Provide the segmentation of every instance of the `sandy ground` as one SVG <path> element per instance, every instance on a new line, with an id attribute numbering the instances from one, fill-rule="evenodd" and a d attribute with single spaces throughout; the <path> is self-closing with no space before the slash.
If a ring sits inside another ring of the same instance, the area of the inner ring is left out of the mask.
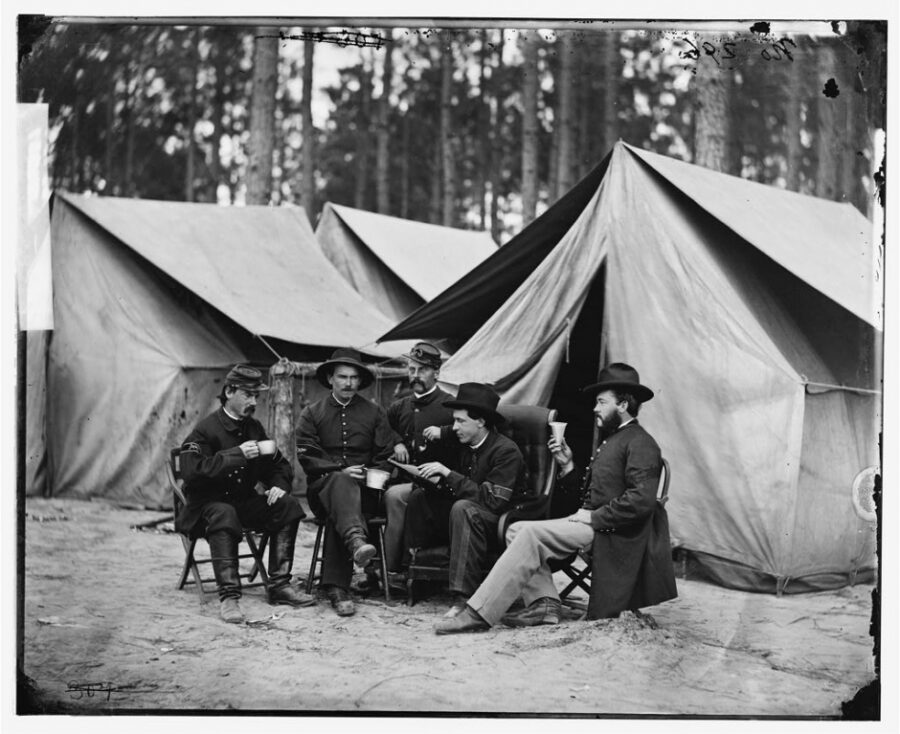
<path id="1" fill-rule="evenodd" d="M 679 579 L 679 598 L 649 610 L 658 627 L 627 613 L 616 621 L 569 621 L 558 626 L 513 630 L 501 626 L 484 633 L 437 637 L 431 627 L 447 607 L 447 597 L 436 596 L 407 607 L 403 600 L 388 605 L 381 599 L 359 599 L 356 616 L 339 619 L 325 602 L 310 608 L 269 607 L 260 589 L 247 589 L 241 605 L 253 625 L 230 625 L 218 620 L 216 600 L 201 605 L 195 591 L 174 589 L 183 558 L 182 544 L 174 534 L 133 530 L 131 526 L 161 517 L 161 513 L 123 510 L 104 503 L 30 499 L 26 506 L 24 671 L 33 680 L 39 705 L 47 712 L 81 713 L 216 710 L 309 712 L 408 712 L 673 715 L 841 716 L 841 705 L 874 677 L 873 643 L 869 635 L 872 586 L 854 586 L 834 592 L 777 597 L 733 591 L 700 581 Z M 313 526 L 302 524 L 294 572 L 306 576 L 313 540 Z"/>

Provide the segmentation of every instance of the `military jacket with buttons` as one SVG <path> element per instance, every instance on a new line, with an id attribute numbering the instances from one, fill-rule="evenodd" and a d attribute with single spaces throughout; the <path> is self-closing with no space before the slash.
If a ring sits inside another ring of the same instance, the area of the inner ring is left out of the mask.
<path id="1" fill-rule="evenodd" d="M 450 467 L 450 472 L 440 483 L 449 488 L 455 499 L 466 499 L 474 501 L 496 514 L 503 513 L 514 499 L 522 497 L 525 491 L 525 462 L 520 450 L 514 441 L 492 429 L 478 449 L 458 444 L 456 459 Z"/>
<path id="2" fill-rule="evenodd" d="M 293 470 L 285 456 L 279 450 L 273 455 L 247 459 L 238 447 L 247 440 L 259 441 L 268 439 L 260 421 L 250 417 L 236 422 L 221 408 L 197 424 L 181 446 L 180 463 L 187 504 L 178 519 L 178 529 L 190 532 L 198 519 L 203 505 L 213 501 L 239 502 L 254 493 L 257 482 L 262 482 L 267 489 L 274 486 L 291 493 Z"/>
<path id="3" fill-rule="evenodd" d="M 452 432 L 453 414 L 452 409 L 445 407 L 444 403 L 455 398 L 436 386 L 428 395 L 418 396 L 414 393 L 392 403 L 387 410 L 388 420 L 395 433 L 395 443 L 402 442 L 408 449 L 410 456 L 410 463 L 417 465 L 431 461 L 447 463 L 454 454 L 458 443 Z M 437 441 L 427 441 L 423 436 L 424 429 L 431 426 L 441 428 L 441 439 Z"/>
<path id="4" fill-rule="evenodd" d="M 661 469 L 661 454 L 658 444 L 635 419 L 606 436 L 598 447 L 588 468 L 583 487 L 582 507 L 591 512 L 591 525 L 596 531 L 615 531 L 624 527 L 644 522 L 653 512 L 656 506 L 656 495 Z M 563 485 L 577 480 L 577 471 L 573 471 L 559 480 Z"/>
<path id="5" fill-rule="evenodd" d="M 394 433 L 389 424 L 385 410 L 379 405 L 357 394 L 344 406 L 330 395 L 306 407 L 299 417 L 296 435 L 301 464 L 308 474 L 314 475 L 355 465 L 376 466 L 387 469 L 393 468 L 386 462 L 393 452 Z"/>

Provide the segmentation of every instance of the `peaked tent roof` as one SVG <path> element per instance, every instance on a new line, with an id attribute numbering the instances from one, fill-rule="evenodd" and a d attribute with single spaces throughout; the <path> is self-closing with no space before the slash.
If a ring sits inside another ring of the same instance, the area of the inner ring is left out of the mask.
<path id="1" fill-rule="evenodd" d="M 515 237 L 466 275 L 381 337 L 379 341 L 411 338 L 458 339 L 463 341 L 471 336 L 491 313 L 495 312 L 542 261 L 568 231 L 592 197 L 604 175 L 610 159 L 609 154 L 604 160 L 538 218 L 534 220 Z"/>
<path id="2" fill-rule="evenodd" d="M 388 354 L 383 348 L 371 347 L 377 336 L 392 324 L 348 285 L 319 249 L 305 213 L 297 207 L 233 206 L 89 196 L 62 192 L 58 195 L 134 251 L 254 335 L 260 335 L 312 346 L 353 346 L 373 354 Z"/>
<path id="3" fill-rule="evenodd" d="M 875 284 L 876 258 L 870 222 L 851 205 L 819 199 L 724 174 L 619 143 L 615 146 L 629 152 L 719 221 L 776 262 L 870 325 L 881 328 Z M 484 263 L 382 336 L 379 341 L 414 338 L 469 338 L 504 303 L 569 231 L 595 193 L 606 174 L 610 159 L 609 155 L 563 197 Z"/>
<path id="4" fill-rule="evenodd" d="M 418 222 L 371 212 L 331 203 L 326 203 L 323 219 L 329 208 L 375 255 L 381 262 L 425 301 L 431 300 L 449 286 L 497 251 L 497 246 L 488 232 L 467 230 Z"/>

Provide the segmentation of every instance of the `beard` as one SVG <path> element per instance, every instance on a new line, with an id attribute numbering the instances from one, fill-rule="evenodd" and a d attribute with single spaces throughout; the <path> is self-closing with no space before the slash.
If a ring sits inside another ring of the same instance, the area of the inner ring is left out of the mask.
<path id="1" fill-rule="evenodd" d="M 425 386 L 424 382 L 418 379 L 414 379 L 409 383 L 414 392 L 420 393 L 425 391 Z M 416 388 L 420 388 L 417 390 Z"/>
<path id="2" fill-rule="evenodd" d="M 622 416 L 617 412 L 606 418 L 600 418 L 600 429 L 606 433 L 612 433 L 622 424 Z"/>

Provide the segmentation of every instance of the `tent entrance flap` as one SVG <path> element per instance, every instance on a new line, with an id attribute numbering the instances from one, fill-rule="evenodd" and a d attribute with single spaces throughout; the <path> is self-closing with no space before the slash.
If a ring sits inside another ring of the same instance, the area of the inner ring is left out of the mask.
<path id="1" fill-rule="evenodd" d="M 553 389 L 549 404 L 558 410 L 559 420 L 569 423 L 566 433 L 567 442 L 573 450 L 577 461 L 584 465 L 589 458 L 592 448 L 594 430 L 593 405 L 583 392 L 582 388 L 596 381 L 599 372 L 602 348 L 602 329 L 606 280 L 606 267 L 605 262 L 600 268 L 589 290 L 583 307 L 571 327 L 567 357 L 562 361 Z"/>

